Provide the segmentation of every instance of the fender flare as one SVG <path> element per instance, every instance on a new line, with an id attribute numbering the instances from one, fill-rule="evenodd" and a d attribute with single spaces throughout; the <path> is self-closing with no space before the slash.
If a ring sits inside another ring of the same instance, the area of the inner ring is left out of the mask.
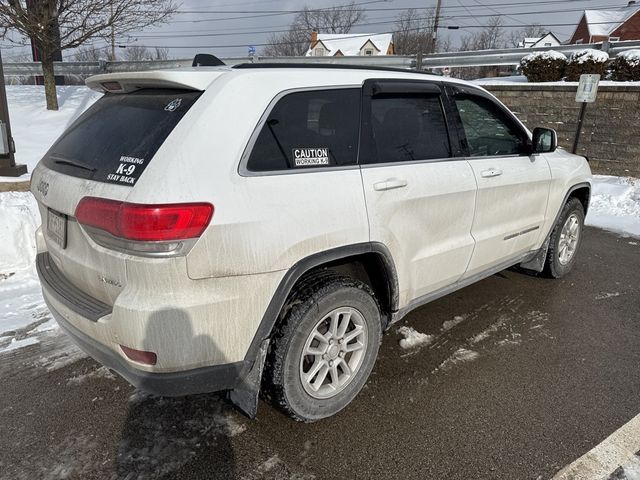
<path id="1" fill-rule="evenodd" d="M 544 241 L 541 247 L 533 257 L 525 262 L 520 263 L 519 266 L 527 270 L 531 270 L 537 272 L 541 272 L 543 271 L 550 243 L 551 235 L 558 221 L 564 207 L 573 192 L 581 188 L 587 187 L 589 190 L 589 198 L 590 200 L 592 184 L 583 181 L 582 183 L 576 184 L 570 187 L 560 205 L 550 229 L 547 233 Z M 585 208 L 585 216 L 587 212 Z"/>
<path id="2" fill-rule="evenodd" d="M 311 255 L 295 263 L 286 273 L 278 285 L 264 314 L 243 361 L 244 367 L 235 388 L 229 392 L 229 398 L 236 406 L 251 418 L 255 417 L 256 413 L 263 369 L 267 353 L 270 335 L 281 311 L 292 289 L 298 280 L 305 274 L 316 267 L 332 262 L 346 258 L 369 253 L 377 254 L 382 261 L 386 274 L 389 291 L 390 309 L 390 314 L 397 311 L 399 294 L 398 277 L 391 253 L 384 244 L 377 242 L 365 242 L 338 247 Z"/>
<path id="3" fill-rule="evenodd" d="M 396 311 L 398 307 L 398 277 L 391 253 L 384 244 L 377 242 L 364 242 L 339 247 L 313 254 L 295 263 L 286 273 L 275 291 L 267 308 L 245 357 L 245 361 L 253 362 L 260 349 L 262 342 L 268 338 L 289 295 L 293 287 L 302 276 L 314 268 L 337 260 L 373 252 L 381 257 L 387 276 L 390 291 L 391 311 Z"/>

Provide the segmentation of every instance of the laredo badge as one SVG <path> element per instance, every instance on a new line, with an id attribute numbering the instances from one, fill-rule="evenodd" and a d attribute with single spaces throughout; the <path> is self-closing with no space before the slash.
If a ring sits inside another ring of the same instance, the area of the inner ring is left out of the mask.
<path id="1" fill-rule="evenodd" d="M 295 167 L 305 167 L 316 166 L 329 165 L 329 148 L 295 148 L 292 150 Z"/>

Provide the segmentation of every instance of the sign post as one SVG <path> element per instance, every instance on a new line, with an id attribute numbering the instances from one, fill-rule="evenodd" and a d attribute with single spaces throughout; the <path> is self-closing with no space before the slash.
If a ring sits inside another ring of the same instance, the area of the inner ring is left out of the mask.
<path id="1" fill-rule="evenodd" d="M 600 75 L 596 74 L 583 74 L 580 78 L 578 89 L 576 95 L 576 102 L 581 103 L 581 107 L 578 122 L 577 129 L 573 146 L 572 151 L 574 155 L 577 151 L 580 137 L 587 105 L 589 103 L 593 103 L 596 101 Z"/>
<path id="2" fill-rule="evenodd" d="M 16 177 L 27 173 L 27 169 L 26 165 L 16 165 L 14 155 L 15 147 L 11 132 L 5 86 L 1 54 L 0 55 L 0 176 L 7 176 Z"/>

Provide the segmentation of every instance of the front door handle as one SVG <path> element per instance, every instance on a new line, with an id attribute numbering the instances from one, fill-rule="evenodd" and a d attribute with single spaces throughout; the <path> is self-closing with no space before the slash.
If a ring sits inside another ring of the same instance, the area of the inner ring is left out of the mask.
<path id="1" fill-rule="evenodd" d="M 499 176 L 503 174 L 503 171 L 499 169 L 493 168 L 489 169 L 481 172 L 481 176 L 484 178 L 488 178 L 495 177 Z"/>
<path id="2" fill-rule="evenodd" d="M 389 190 L 406 187 L 408 184 L 406 180 L 402 179 L 391 178 L 384 181 L 378 182 L 373 184 L 374 190 L 379 191 Z"/>

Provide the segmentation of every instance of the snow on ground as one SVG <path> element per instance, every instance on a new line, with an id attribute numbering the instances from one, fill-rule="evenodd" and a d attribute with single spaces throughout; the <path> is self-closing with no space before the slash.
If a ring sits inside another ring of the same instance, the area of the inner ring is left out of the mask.
<path id="1" fill-rule="evenodd" d="M 0 182 L 29 180 L 34 167 L 48 149 L 69 125 L 87 108 L 102 95 L 83 86 L 57 86 L 59 107 L 59 111 L 47 111 L 46 106 L 43 86 L 6 86 L 12 133 L 16 146 L 16 152 L 15 156 L 17 164 L 26 164 L 28 168 L 28 173 L 20 177 L 0 177 Z"/>
<path id="2" fill-rule="evenodd" d="M 404 349 L 409 349 L 414 348 L 419 346 L 428 345 L 433 341 L 434 336 L 421 333 L 410 327 L 403 326 L 398 329 L 398 333 L 404 337 L 399 342 L 400 347 Z"/>
<path id="3" fill-rule="evenodd" d="M 640 237 L 640 179 L 620 177 L 595 175 L 589 211 L 586 220 L 585 224 L 627 235 Z"/>
<path id="4" fill-rule="evenodd" d="M 48 327 L 48 322 L 52 323 L 49 311 L 44 303 L 34 264 L 35 256 L 35 230 L 41 221 L 35 200 L 29 192 L 0 192 L 0 352 L 37 343 L 35 339 L 28 337 L 29 333 L 41 332 Z"/>

